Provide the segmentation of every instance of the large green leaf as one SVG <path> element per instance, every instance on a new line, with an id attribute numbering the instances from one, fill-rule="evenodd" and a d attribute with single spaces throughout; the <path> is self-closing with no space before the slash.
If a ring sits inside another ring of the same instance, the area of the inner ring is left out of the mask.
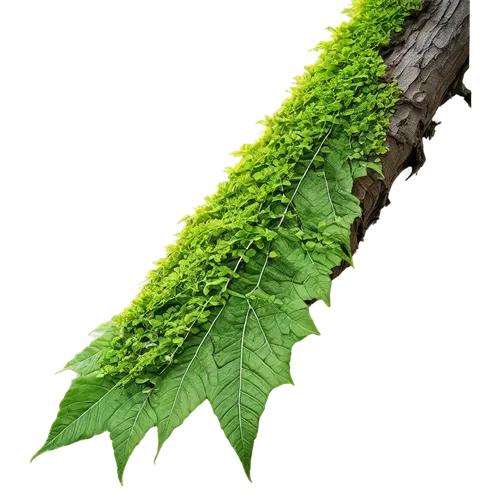
<path id="1" fill-rule="evenodd" d="M 129 308 L 96 329 L 96 339 L 64 367 L 78 373 L 62 402 L 45 444 L 36 455 L 109 430 L 115 454 L 119 480 L 133 451 L 151 427 L 158 426 L 158 453 L 169 435 L 204 401 L 208 398 L 223 430 L 250 479 L 252 454 L 261 416 L 272 389 L 291 381 L 290 362 L 293 345 L 313 332 L 318 334 L 306 304 L 319 299 L 330 305 L 331 271 L 343 261 L 351 262 L 350 234 L 352 224 L 361 213 L 360 201 L 352 194 L 353 182 L 370 168 L 381 173 L 379 155 L 385 152 L 385 133 L 398 93 L 394 84 L 380 81 L 385 68 L 378 48 L 389 42 L 390 35 L 421 2 L 417 0 L 367 2 L 356 0 L 351 10 L 352 20 L 333 32 L 332 40 L 319 45 L 323 51 L 317 63 L 299 78 L 291 96 L 273 116 L 266 118 L 264 135 L 254 144 L 241 147 L 242 160 L 229 171 L 229 180 L 187 219 L 175 245 L 171 245 Z"/>
<path id="2" fill-rule="evenodd" d="M 320 332 L 305 301 L 319 299 L 331 304 L 332 287 L 329 270 L 347 256 L 315 246 L 310 248 L 297 236 L 303 228 L 305 235 L 315 233 L 320 225 L 324 235 L 337 228 L 339 221 L 328 185 L 329 172 L 311 169 L 312 158 L 283 212 L 276 238 L 257 252 L 231 284 L 232 295 L 225 305 L 214 311 L 203 331 L 188 338 L 181 354 L 161 375 L 151 389 L 132 381 L 123 386 L 116 378 L 85 375 L 95 371 L 113 336 L 112 328 L 98 336 L 64 367 L 80 374 L 65 392 L 50 430 L 37 455 L 53 451 L 106 433 L 109 438 L 118 481 L 122 484 L 131 457 L 150 430 L 155 426 L 156 436 L 154 462 L 159 457 L 166 442 L 172 435 L 204 401 L 209 401 L 225 438 L 237 457 L 247 478 L 252 479 L 252 460 L 264 413 L 273 391 L 284 385 L 294 385 L 291 357 L 295 344 Z M 350 168 L 347 163 L 336 163 L 337 170 Z M 295 217 L 286 218 L 289 210 Z M 337 194 L 344 196 L 344 192 L 339 188 Z M 327 156 L 325 166 L 331 161 Z"/>

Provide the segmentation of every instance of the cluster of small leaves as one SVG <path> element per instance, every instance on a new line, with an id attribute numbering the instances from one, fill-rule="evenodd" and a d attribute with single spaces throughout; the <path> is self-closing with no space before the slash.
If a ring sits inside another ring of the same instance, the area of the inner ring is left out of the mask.
<path id="1" fill-rule="evenodd" d="M 332 125 L 351 138 L 349 157 L 353 159 L 376 157 L 385 151 L 384 140 L 390 112 L 398 96 L 397 86 L 379 81 L 386 70 L 377 48 L 388 43 L 391 31 L 400 29 L 402 19 L 419 5 L 418 1 L 387 1 L 355 2 L 347 12 L 353 19 L 332 31 L 331 40 L 319 44 L 317 49 L 322 51 L 316 63 L 306 69 L 306 73 L 298 77 L 289 97 L 272 117 L 267 116 L 261 123 L 266 126 L 262 136 L 253 144 L 247 144 L 234 154 L 243 157 L 236 167 L 228 169 L 229 179 L 219 185 L 216 194 L 206 198 L 206 204 L 197 208 L 194 214 L 183 219 L 186 223 L 175 244 L 166 247 L 167 254 L 148 275 L 146 283 L 131 305 L 113 319 L 119 328 L 101 374 L 119 374 L 127 380 L 136 375 L 139 381 L 153 377 L 175 358 L 187 335 L 198 333 L 208 321 L 213 309 L 226 303 L 230 293 L 228 287 L 242 265 L 254 257 L 257 250 L 265 248 L 276 236 L 276 230 L 287 206 L 297 180 L 297 166 L 308 159 Z M 323 157 L 318 155 L 315 161 L 320 162 Z"/>

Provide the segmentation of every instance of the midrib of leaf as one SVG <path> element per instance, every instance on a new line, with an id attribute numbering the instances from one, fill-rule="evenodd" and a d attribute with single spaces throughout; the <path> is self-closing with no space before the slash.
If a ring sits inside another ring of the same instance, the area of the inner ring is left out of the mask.
<path id="1" fill-rule="evenodd" d="M 287 205 L 286 206 L 283 214 L 278 225 L 278 228 L 282 226 L 285 217 L 292 203 L 300 188 L 302 183 L 309 171 L 311 166 L 319 153 L 325 142 L 331 133 L 333 129 L 333 125 L 332 125 L 323 139 L 319 147 L 315 152 L 306 169 L 304 173 L 301 177 Z"/>
<path id="2" fill-rule="evenodd" d="M 326 175 L 324 168 L 323 170 L 323 175 L 324 179 L 329 202 L 332 210 L 332 214 L 336 217 L 336 213 L 334 205 L 331 197 L 329 184 Z"/>
<path id="3" fill-rule="evenodd" d="M 250 312 L 250 304 L 248 304 L 248 308 L 246 316 L 241 339 L 240 366 L 239 380 L 238 401 L 238 411 L 240 431 L 241 440 L 244 441 L 243 434 L 242 420 L 241 409 L 241 398 L 243 375 L 243 354 L 245 334 L 249 316 Z"/>
<path id="4" fill-rule="evenodd" d="M 149 399 L 151 392 L 149 392 L 146 397 L 144 402 L 139 410 L 129 431 L 127 442 L 129 442 L 131 438 L 132 433 L 135 429 L 135 425 L 137 424 L 139 417 L 144 409 L 149 400 Z"/>

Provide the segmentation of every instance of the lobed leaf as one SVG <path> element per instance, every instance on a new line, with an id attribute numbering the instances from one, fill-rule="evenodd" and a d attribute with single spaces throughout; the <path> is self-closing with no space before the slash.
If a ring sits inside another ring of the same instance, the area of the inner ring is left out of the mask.
<path id="1" fill-rule="evenodd" d="M 77 375 L 63 399 L 45 445 L 33 456 L 109 431 L 120 481 L 132 452 L 152 427 L 158 427 L 158 453 L 170 435 L 207 398 L 224 432 L 250 480 L 252 453 L 262 413 L 272 389 L 291 382 L 290 362 L 293 345 L 312 333 L 318 334 L 306 304 L 319 299 L 330 305 L 331 270 L 345 261 L 352 264 L 350 239 L 351 225 L 361 213 L 360 201 L 352 194 L 354 180 L 366 175 L 368 168 L 383 176 L 379 155 L 385 151 L 385 130 L 399 93 L 394 84 L 380 81 L 385 69 L 377 47 L 388 43 L 391 31 L 400 28 L 406 16 L 421 5 L 420 0 L 355 0 L 349 14 L 353 19 L 332 31 L 332 39 L 317 46 L 323 51 L 315 65 L 308 67 L 277 114 L 266 116 L 264 134 L 254 145 L 245 145 L 235 154 L 243 157 L 236 167 L 228 169 L 229 180 L 193 214 L 182 219 L 186 224 L 175 245 L 168 246 L 166 254 L 130 306 L 94 331 L 96 339 L 67 363 L 63 370 L 72 369 Z"/>

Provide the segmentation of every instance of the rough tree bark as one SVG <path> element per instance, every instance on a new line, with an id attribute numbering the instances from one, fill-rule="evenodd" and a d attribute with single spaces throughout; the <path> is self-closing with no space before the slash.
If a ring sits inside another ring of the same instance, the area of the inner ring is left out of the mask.
<path id="1" fill-rule="evenodd" d="M 389 192 L 395 180 L 406 168 L 411 167 L 411 176 L 424 165 L 423 138 L 432 138 L 437 124 L 432 119 L 439 106 L 455 95 L 463 96 L 470 107 L 471 95 L 461 81 L 468 67 L 469 55 L 469 18 L 470 0 L 424 0 L 422 10 L 406 22 L 403 31 L 393 36 L 388 47 L 381 52 L 388 69 L 386 78 L 390 80 L 396 79 L 403 91 L 400 101 L 391 120 L 387 137 L 388 151 L 382 158 L 384 180 L 371 170 L 368 176 L 355 180 L 354 193 L 361 201 L 362 215 L 351 227 L 351 246 L 354 254 L 368 227 L 378 220 L 381 209 L 389 204 Z M 344 264 L 332 270 L 332 279 L 336 278 L 348 265 Z"/>

